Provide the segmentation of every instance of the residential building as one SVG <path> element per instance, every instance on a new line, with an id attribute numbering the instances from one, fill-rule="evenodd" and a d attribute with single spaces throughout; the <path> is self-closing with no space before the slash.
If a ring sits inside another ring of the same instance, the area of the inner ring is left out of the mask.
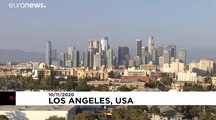
<path id="1" fill-rule="evenodd" d="M 68 120 L 76 114 L 76 111 L 77 107 L 75 106 L 64 106 L 66 105 L 60 106 L 26 106 L 10 106 L 6 105 L 5 107 L 4 105 L 0 107 L 0 113 L 1 115 L 5 115 L 11 120 L 44 120 L 50 117 L 55 115 L 59 117 L 63 117 L 67 120 Z"/>

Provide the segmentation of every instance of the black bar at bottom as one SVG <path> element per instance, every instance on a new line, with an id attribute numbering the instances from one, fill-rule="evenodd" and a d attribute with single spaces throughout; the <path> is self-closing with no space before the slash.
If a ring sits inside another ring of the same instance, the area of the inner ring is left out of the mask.
<path id="1" fill-rule="evenodd" d="M 0 105 L 16 105 L 16 92 L 0 92 Z"/>

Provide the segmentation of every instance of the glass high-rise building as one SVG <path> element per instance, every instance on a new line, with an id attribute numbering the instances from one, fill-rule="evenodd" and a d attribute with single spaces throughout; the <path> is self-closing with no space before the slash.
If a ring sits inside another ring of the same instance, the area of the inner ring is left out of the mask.
<path id="1" fill-rule="evenodd" d="M 103 37 L 101 40 L 101 47 L 102 51 L 107 51 L 109 48 L 108 41 L 108 37 Z"/>
<path id="2" fill-rule="evenodd" d="M 52 48 L 51 41 L 47 41 L 46 44 L 46 54 L 45 55 L 46 63 L 49 67 L 51 64 L 51 56 Z"/>
<path id="3" fill-rule="evenodd" d="M 149 36 L 148 43 L 148 51 L 150 55 L 152 54 L 154 47 L 154 43 L 153 36 Z"/>
<path id="4" fill-rule="evenodd" d="M 166 49 L 164 49 L 163 55 L 164 59 L 164 63 L 168 63 L 169 65 L 170 61 L 170 51 Z"/>
<path id="5" fill-rule="evenodd" d="M 178 51 L 178 56 L 179 60 L 185 64 L 186 64 L 186 50 L 184 48 L 180 48 Z"/>
<path id="6" fill-rule="evenodd" d="M 142 41 L 139 39 L 137 39 L 136 42 L 136 56 L 142 57 L 141 56 L 143 55 L 141 54 L 142 48 Z"/>
<path id="7" fill-rule="evenodd" d="M 94 56 L 94 68 L 98 68 L 101 67 L 101 55 L 98 51 Z"/>
<path id="8" fill-rule="evenodd" d="M 130 57 L 129 52 L 129 48 L 126 46 L 119 46 L 118 49 L 118 63 L 119 65 L 123 65 L 128 66 L 128 64 Z"/>
<path id="9" fill-rule="evenodd" d="M 83 54 L 83 63 L 84 67 L 89 67 L 89 51 L 84 51 Z"/>
<path id="10" fill-rule="evenodd" d="M 107 55 L 106 53 L 107 57 L 107 63 L 106 67 L 111 68 L 113 64 L 113 51 L 114 50 L 110 49 L 108 50 L 107 51 Z"/>

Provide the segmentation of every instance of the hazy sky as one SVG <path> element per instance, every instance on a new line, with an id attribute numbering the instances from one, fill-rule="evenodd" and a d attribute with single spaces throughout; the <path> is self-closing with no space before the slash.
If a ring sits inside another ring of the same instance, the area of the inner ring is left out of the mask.
<path id="1" fill-rule="evenodd" d="M 49 39 L 52 43 L 54 48 L 56 48 L 60 51 L 66 50 L 68 46 L 74 46 L 79 50 L 86 50 L 88 37 L 89 36 L 101 37 L 109 35 L 109 43 L 112 49 L 116 50 L 118 46 L 128 45 L 132 54 L 136 48 L 136 39 L 142 39 L 145 46 L 149 35 L 154 36 L 155 46 L 166 44 L 175 44 L 179 48 L 186 48 L 188 59 L 212 58 L 216 59 L 216 0 L 75 0 L 0 0 L 0 49 L 18 49 L 28 51 L 45 52 L 45 42 Z M 18 3 L 21 2 L 42 2 L 46 4 L 47 8 L 43 9 L 12 9 L 8 7 L 8 3 Z"/>

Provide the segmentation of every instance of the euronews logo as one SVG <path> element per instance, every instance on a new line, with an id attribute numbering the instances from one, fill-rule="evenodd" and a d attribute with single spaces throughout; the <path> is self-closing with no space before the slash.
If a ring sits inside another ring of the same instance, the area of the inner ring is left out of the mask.
<path id="1" fill-rule="evenodd" d="M 48 7 L 43 3 L 9 3 L 9 8 L 31 8 L 42 9 Z"/>

